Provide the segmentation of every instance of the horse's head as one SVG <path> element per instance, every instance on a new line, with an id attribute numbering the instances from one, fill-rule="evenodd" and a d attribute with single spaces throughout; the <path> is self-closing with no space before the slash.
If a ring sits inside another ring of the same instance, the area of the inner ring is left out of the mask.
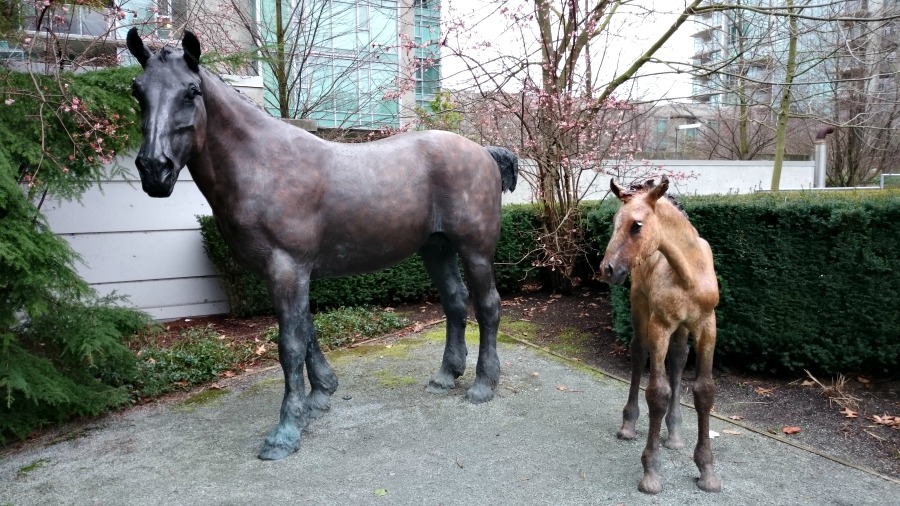
<path id="1" fill-rule="evenodd" d="M 127 47 L 143 67 L 143 73 L 133 80 L 133 94 L 140 104 L 143 141 L 135 162 L 141 178 L 143 190 L 152 197 L 168 197 L 172 192 L 179 173 L 202 142 L 206 128 L 206 110 L 201 96 L 202 84 L 199 66 L 200 45 L 193 33 L 186 31 L 182 42 L 183 52 L 165 47 L 153 55 L 145 46 L 136 29 L 132 27 L 127 36 Z"/>
<path id="2" fill-rule="evenodd" d="M 660 224 L 655 212 L 656 202 L 665 195 L 668 188 L 668 180 L 664 175 L 658 185 L 652 179 L 625 189 L 616 184 L 614 180 L 610 181 L 611 192 L 623 203 L 614 218 L 614 229 L 600 266 L 600 278 L 611 284 L 623 284 L 632 268 L 642 262 L 660 247 Z"/>

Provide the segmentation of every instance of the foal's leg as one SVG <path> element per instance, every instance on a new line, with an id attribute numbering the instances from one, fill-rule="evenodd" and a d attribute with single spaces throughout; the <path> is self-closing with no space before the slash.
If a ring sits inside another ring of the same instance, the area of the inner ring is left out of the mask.
<path id="1" fill-rule="evenodd" d="M 427 391 L 434 393 L 443 393 L 455 387 L 455 379 L 465 373 L 467 350 L 465 342 L 465 331 L 467 314 L 468 294 L 466 287 L 460 275 L 455 248 L 449 243 L 425 246 L 420 251 L 426 270 L 439 292 L 441 301 L 447 320 L 446 344 L 440 369 L 429 380 Z"/>
<path id="2" fill-rule="evenodd" d="M 480 335 L 479 354 L 476 366 L 476 379 L 467 392 L 467 398 L 475 404 L 493 399 L 495 389 L 499 382 L 500 364 L 497 352 L 497 335 L 500 318 L 500 298 L 495 286 L 492 261 L 493 253 L 489 255 L 478 252 L 469 252 L 462 250 L 462 257 L 468 281 L 473 293 L 472 300 Z"/>
<path id="3" fill-rule="evenodd" d="M 285 385 L 279 423 L 267 437 L 258 456 L 264 460 L 277 460 L 285 457 L 299 449 L 301 432 L 308 422 L 308 408 L 303 375 L 305 362 L 308 351 L 309 336 L 314 332 L 308 303 L 309 274 L 296 267 L 288 256 L 276 253 L 267 269 L 270 291 L 279 322 L 279 359 L 284 373 Z"/>
<path id="4" fill-rule="evenodd" d="M 640 298 L 632 297 L 632 324 L 634 332 L 630 346 L 630 351 L 632 371 L 628 397 L 626 404 L 623 409 L 623 423 L 617 434 L 617 438 L 629 440 L 634 439 L 636 434 L 635 425 L 640 413 L 639 402 L 639 391 L 642 374 L 646 364 L 647 356 L 647 349 L 644 343 L 647 337 L 646 333 L 647 329 L 646 321 L 648 317 L 647 303 Z"/>
<path id="5" fill-rule="evenodd" d="M 647 443 L 642 455 L 644 474 L 638 488 L 641 492 L 655 494 L 661 491 L 662 487 L 659 477 L 659 463 L 658 458 L 662 420 L 665 414 L 671 395 L 671 389 L 665 374 L 665 357 L 668 346 L 668 339 L 672 330 L 662 328 L 657 322 L 649 322 L 648 327 L 648 345 L 650 357 L 650 376 L 646 392 L 646 398 L 649 414 L 649 426 Z"/>
<path id="6" fill-rule="evenodd" d="M 712 377 L 712 369 L 716 335 L 715 315 L 713 314 L 694 332 L 695 338 L 695 347 L 697 358 L 697 377 L 694 383 L 694 401 L 698 417 L 698 439 L 694 454 L 694 460 L 700 471 L 700 477 L 697 484 L 700 489 L 709 492 L 721 492 L 721 483 L 715 473 L 709 435 L 709 422 L 711 409 L 714 403 L 715 387 Z"/>
<path id="7" fill-rule="evenodd" d="M 682 377 L 688 355 L 688 330 L 680 326 L 670 339 L 669 349 L 666 360 L 670 386 L 672 393 L 665 419 L 668 434 L 665 446 L 670 449 L 681 449 L 684 445 L 682 435 L 681 390 Z"/>

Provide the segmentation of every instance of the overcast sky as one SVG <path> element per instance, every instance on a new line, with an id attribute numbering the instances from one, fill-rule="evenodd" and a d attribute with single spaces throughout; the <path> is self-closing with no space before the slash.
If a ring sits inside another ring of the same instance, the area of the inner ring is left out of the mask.
<path id="1" fill-rule="evenodd" d="M 443 22 L 458 18 L 465 19 L 465 30 L 458 35 L 470 41 L 466 54 L 473 59 L 490 59 L 492 50 L 515 54 L 522 54 L 521 42 L 511 40 L 516 37 L 501 32 L 507 23 L 498 10 L 504 3 L 496 0 L 441 0 Z M 626 25 L 612 41 L 594 44 L 592 53 L 597 54 L 601 49 L 606 49 L 600 71 L 608 80 L 618 71 L 627 67 L 671 26 L 683 6 L 683 0 L 639 0 L 646 7 L 670 11 L 660 13 L 653 18 L 641 21 L 635 16 L 623 17 L 621 21 Z M 653 99 L 662 98 L 679 99 L 690 95 L 690 79 L 686 76 L 669 75 L 649 77 L 639 81 L 634 95 Z M 693 41 L 690 36 L 695 30 L 690 19 L 656 55 L 659 59 L 674 60 L 687 62 L 693 54 Z M 464 86 L 465 65 L 459 58 L 445 52 L 442 58 L 442 71 L 444 78 L 444 86 L 450 89 Z M 492 48 L 483 52 L 472 47 L 472 42 L 489 41 Z M 660 67 L 644 66 L 643 74 L 665 70 Z M 505 3 L 507 7 L 517 6 L 521 1 L 513 0 Z M 600 61 L 599 54 L 593 61 Z"/>

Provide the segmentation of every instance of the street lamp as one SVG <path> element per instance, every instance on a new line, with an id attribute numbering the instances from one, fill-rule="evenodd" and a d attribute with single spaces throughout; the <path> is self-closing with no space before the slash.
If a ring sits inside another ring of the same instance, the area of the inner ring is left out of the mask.
<path id="1" fill-rule="evenodd" d="M 691 123 L 693 124 L 676 125 L 675 142 L 675 150 L 678 154 L 678 132 L 681 130 L 687 130 L 696 129 L 702 127 L 702 123 Z"/>

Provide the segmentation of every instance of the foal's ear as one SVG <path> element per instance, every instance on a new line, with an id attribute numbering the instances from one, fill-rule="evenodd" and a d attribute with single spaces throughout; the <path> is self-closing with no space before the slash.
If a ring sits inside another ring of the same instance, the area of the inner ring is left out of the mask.
<path id="1" fill-rule="evenodd" d="M 654 202 L 661 198 L 665 194 L 669 187 L 669 181 L 667 176 L 663 175 L 659 184 L 654 187 L 650 190 L 649 195 L 650 199 Z"/>
<path id="2" fill-rule="evenodd" d="M 146 67 L 146 64 L 151 55 L 150 51 L 147 49 L 139 35 L 137 27 L 133 27 L 127 32 L 126 43 L 127 47 L 132 55 L 135 57 L 142 67 Z"/>
<path id="3" fill-rule="evenodd" d="M 189 67 L 194 71 L 199 71 L 199 66 L 201 51 L 200 43 L 196 36 L 191 31 L 185 30 L 182 42 L 182 46 L 184 51 L 184 57 Z"/>
<path id="4" fill-rule="evenodd" d="M 610 184 L 610 189 L 617 198 L 624 203 L 628 201 L 632 196 L 631 192 L 621 187 L 611 177 Z"/>

